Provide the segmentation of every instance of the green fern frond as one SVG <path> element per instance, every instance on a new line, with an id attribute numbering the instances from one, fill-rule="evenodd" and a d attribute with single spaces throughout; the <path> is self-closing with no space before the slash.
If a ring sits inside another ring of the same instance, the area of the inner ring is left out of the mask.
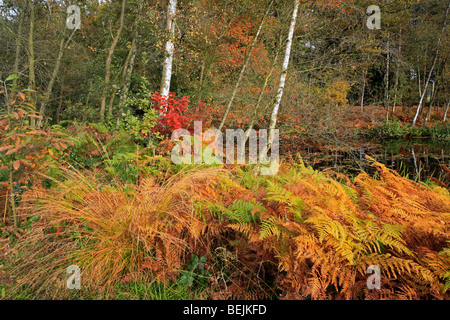
<path id="1" fill-rule="evenodd" d="M 278 237 L 280 236 L 281 232 L 281 231 L 278 225 L 278 221 L 273 217 L 269 217 L 269 218 L 262 221 L 260 225 L 261 226 L 260 233 L 260 239 L 264 239 L 267 237 L 274 235 Z"/>

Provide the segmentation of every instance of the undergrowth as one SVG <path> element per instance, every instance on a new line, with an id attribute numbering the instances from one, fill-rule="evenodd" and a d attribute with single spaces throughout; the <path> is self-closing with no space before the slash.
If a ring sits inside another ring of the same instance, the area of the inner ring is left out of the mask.
<path id="1" fill-rule="evenodd" d="M 5 298 L 16 296 L 26 288 L 38 296 L 49 298 L 71 298 L 72 293 L 65 287 L 66 270 L 69 265 L 78 265 L 82 271 L 83 289 L 118 298 L 143 298 L 260 299 L 448 299 L 450 284 L 450 247 L 448 228 L 450 220 L 450 194 L 446 188 L 434 184 L 424 185 L 411 181 L 372 159 L 368 159 L 379 172 L 373 177 L 363 172 L 351 180 L 342 175 L 320 172 L 304 165 L 300 157 L 294 165 L 283 164 L 276 176 L 257 176 L 254 171 L 242 167 L 183 170 L 167 179 L 161 179 L 144 172 L 134 185 L 119 179 L 108 185 L 108 174 L 101 170 L 65 170 L 65 179 L 55 180 L 52 190 L 38 185 L 23 193 L 20 205 L 23 220 L 37 216 L 3 257 L 10 279 L 4 289 Z M 381 290 L 367 288 L 367 268 L 372 264 L 381 268 Z M 159 297 L 154 291 L 158 288 L 167 288 Z M 117 288 L 125 288 L 130 293 L 118 293 Z"/>

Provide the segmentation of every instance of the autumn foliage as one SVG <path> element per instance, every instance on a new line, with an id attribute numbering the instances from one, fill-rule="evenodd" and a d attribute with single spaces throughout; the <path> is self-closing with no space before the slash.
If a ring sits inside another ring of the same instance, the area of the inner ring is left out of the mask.
<path id="1" fill-rule="evenodd" d="M 174 130 L 181 129 L 186 129 L 193 130 L 194 121 L 200 121 L 206 119 L 202 109 L 206 107 L 205 103 L 200 102 L 196 107 L 189 109 L 190 98 L 187 96 L 183 96 L 180 98 L 176 98 L 176 94 L 171 92 L 169 93 L 169 97 L 161 96 L 159 92 L 156 92 L 152 95 L 153 107 L 156 112 L 160 114 L 157 125 L 152 130 L 152 132 L 158 132 L 164 135 L 170 135 Z"/>
<path id="2" fill-rule="evenodd" d="M 41 187 L 28 191 L 23 198 L 23 205 L 29 209 L 28 214 L 39 214 L 41 223 L 33 226 L 31 235 L 20 242 L 20 252 L 28 252 L 14 270 L 24 284 L 46 279 L 42 289 L 57 286 L 50 279 L 61 279 L 61 270 L 69 261 L 83 268 L 85 281 L 92 286 L 106 289 L 123 280 L 149 275 L 163 282 L 178 278 L 191 254 L 207 257 L 210 263 L 205 267 L 211 272 L 207 294 L 212 299 L 242 298 L 323 299 L 448 299 L 450 258 L 449 251 L 450 195 L 447 189 L 437 186 L 425 186 L 402 177 L 373 160 L 369 159 L 379 172 L 375 177 L 362 173 L 352 181 L 344 175 L 322 173 L 304 165 L 301 159 L 290 165 L 283 165 L 278 175 L 271 178 L 255 176 L 247 167 L 235 167 L 228 169 L 203 169 L 181 173 L 164 182 L 157 182 L 151 177 L 147 177 L 131 190 L 118 183 L 114 186 L 101 186 L 99 175 L 68 171 L 67 178 L 51 191 Z M 381 290 L 368 289 L 366 269 L 370 264 L 381 267 Z M 37 242 L 41 250 L 34 249 Z"/>

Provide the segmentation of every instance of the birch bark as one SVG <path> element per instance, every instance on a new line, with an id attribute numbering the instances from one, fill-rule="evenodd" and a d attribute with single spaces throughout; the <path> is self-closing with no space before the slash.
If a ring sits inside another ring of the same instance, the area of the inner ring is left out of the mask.
<path id="1" fill-rule="evenodd" d="M 175 17 L 177 5 L 177 0 L 169 0 L 167 10 L 167 29 L 169 36 L 165 46 L 165 57 L 163 65 L 163 70 L 161 83 L 160 94 L 162 96 L 169 98 L 169 93 L 172 74 L 173 63 L 174 47 L 175 25 Z"/>

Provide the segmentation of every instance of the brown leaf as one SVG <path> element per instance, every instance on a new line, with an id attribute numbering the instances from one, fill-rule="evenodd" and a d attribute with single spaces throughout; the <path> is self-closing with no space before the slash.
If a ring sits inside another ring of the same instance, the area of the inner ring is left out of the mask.
<path id="1" fill-rule="evenodd" d="M 21 137 L 17 137 L 15 141 L 15 146 L 17 149 L 20 145 L 22 141 L 20 138 Z"/>
<path id="2" fill-rule="evenodd" d="M 13 163 L 13 166 L 14 170 L 18 170 L 20 167 L 20 162 L 21 161 L 17 160 Z"/>
<path id="3" fill-rule="evenodd" d="M 18 92 L 19 97 L 24 101 L 25 101 L 25 96 L 22 92 Z"/>
<path id="4" fill-rule="evenodd" d="M 11 149 L 7 151 L 5 155 L 9 155 L 14 153 L 17 152 L 18 148 L 13 148 L 15 149 Z"/>
<path id="5" fill-rule="evenodd" d="M 14 147 L 13 145 L 7 145 L 9 146 L 5 146 L 0 148 L 0 152 L 2 152 L 10 149 Z"/>
<path id="6" fill-rule="evenodd" d="M 30 114 L 27 116 L 39 119 L 43 119 L 41 118 L 43 117 L 35 115 L 31 114 Z"/>
<path id="7" fill-rule="evenodd" d="M 21 158 L 20 162 L 27 166 L 31 166 L 32 164 L 26 160 L 22 159 Z"/>
<path id="8" fill-rule="evenodd" d="M 35 130 L 30 133 L 35 134 L 45 134 L 46 136 L 46 132 L 42 130 Z"/>

